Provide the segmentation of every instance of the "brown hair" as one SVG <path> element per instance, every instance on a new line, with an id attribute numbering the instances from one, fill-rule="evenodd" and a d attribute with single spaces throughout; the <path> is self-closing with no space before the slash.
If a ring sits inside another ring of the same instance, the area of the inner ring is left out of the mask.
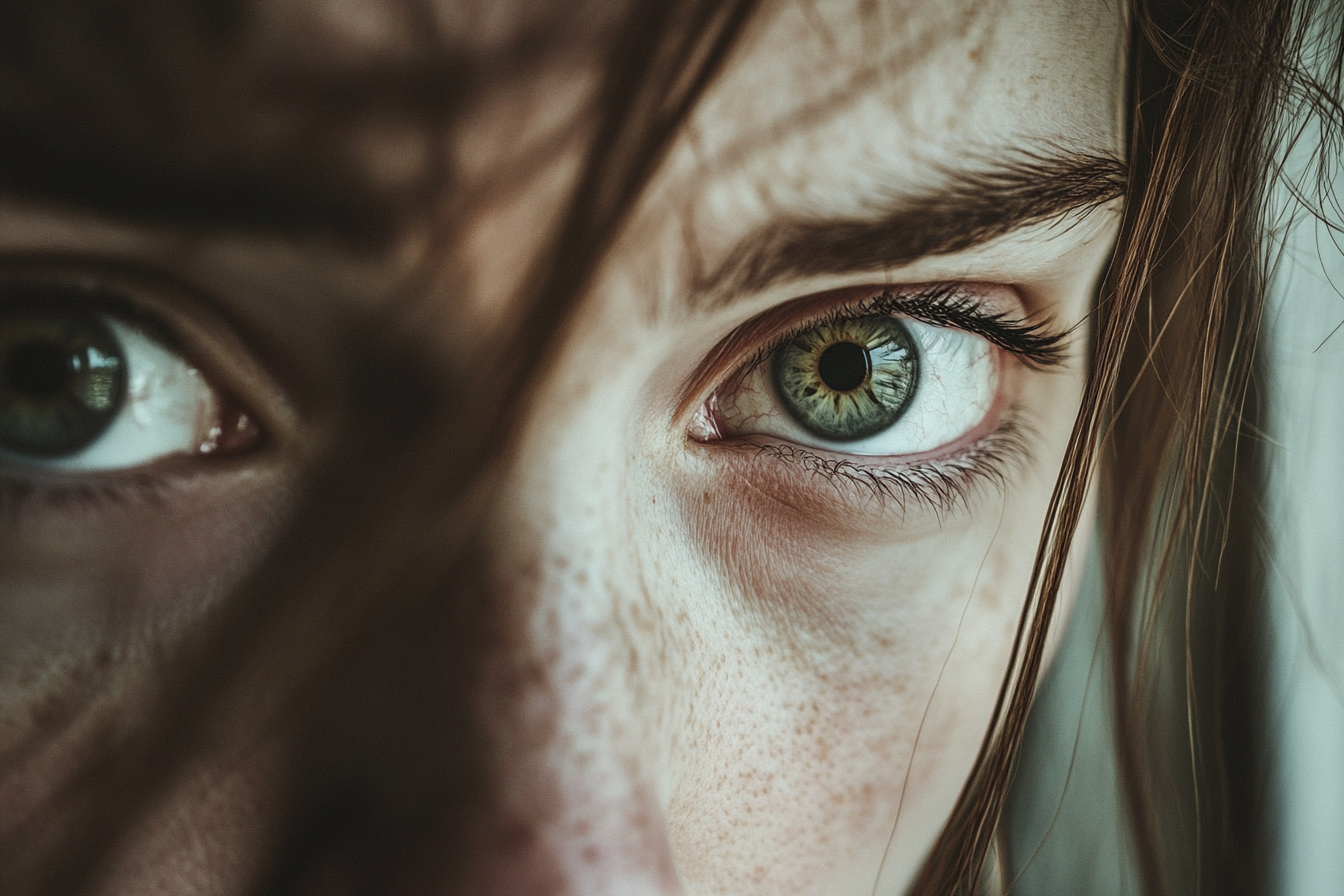
<path id="1" fill-rule="evenodd" d="M 1261 206 L 1285 102 L 1305 81 L 1291 65 L 1314 13 L 1310 3 L 1137 2 L 1131 16 L 1130 184 L 1124 230 L 1096 311 L 1094 364 L 1045 527 L 1008 674 L 976 766 L 914 889 L 921 894 L 973 893 L 998 820 L 1037 678 L 1065 561 L 1095 468 L 1099 468 L 1123 778 L 1146 890 L 1256 888 L 1232 861 L 1256 842 L 1244 713 L 1253 685 L 1242 680 L 1256 591 L 1255 345 L 1263 288 Z M 472 509 L 488 498 L 492 474 L 485 448 L 506 434 L 529 382 L 524 368 L 458 367 L 472 388 L 445 391 L 444 363 L 394 320 L 377 320 L 347 334 L 359 364 L 311 400 L 327 409 L 344 434 L 313 472 L 297 523 L 257 577 L 185 648 L 147 720 L 74 783 L 57 809 L 71 837 L 58 862 L 7 861 L 0 875 L 5 891 L 74 892 L 95 877 L 124 832 L 194 750 L 209 750 L 239 714 L 287 712 L 288 793 L 261 886 L 265 892 L 307 892 L 338 876 L 355 892 L 395 891 L 442 870 L 429 845 L 454 832 L 442 806 L 473 799 L 475 755 L 466 720 L 418 711 L 430 701 L 455 707 L 409 659 L 428 618 L 461 633 L 488 629 L 488 609 L 474 599 Z M 362 182 L 347 153 L 362 115 L 386 109 L 417 123 L 448 121 L 471 92 L 474 66 L 525 65 L 564 17 L 545 18 L 486 61 L 460 48 L 422 47 L 396 64 L 336 73 L 316 67 L 245 82 L 291 125 L 283 135 L 251 145 L 245 101 L 218 88 L 249 28 L 245 2 L 9 3 L 0 22 L 0 77 L 13 87 L 0 97 L 0 189 L 151 220 L 207 207 L 232 222 L 310 229 L 366 247 L 384 244 L 407 214 L 437 220 L 434 206 L 452 187 L 431 172 L 390 195 Z M 516 328 L 514 358 L 543 356 L 661 154 L 750 19 L 752 1 L 636 4 L 600 30 L 609 65 L 587 163 Z M 1144 713 L 1158 636 L 1173 620 L 1185 628 L 1190 791 L 1200 823 L 1192 836 L 1171 837 L 1172 814 L 1149 785 L 1167 741 Z M 182 155 L 177 137 L 195 127 L 214 131 L 231 156 Z M 450 649 L 467 688 L 480 647 L 465 638 Z M 5 857 L 47 854 L 21 832 L 3 843 Z M 72 42 L 89 59 L 87 72 L 67 71 Z M 264 681 L 269 703 L 259 711 L 242 697 Z M 137 58 L 108 55 L 130 33 Z M 270 188 L 239 193 L 236 181 L 260 178 Z M 96 135 L 96 163 L 78 153 Z M 369 519 L 395 521 L 372 534 Z M 237 198 L 269 196 L 266 206 Z"/>
<path id="2" fill-rule="evenodd" d="M 69 784 L 41 823 L 0 843 L 0 889 L 10 892 L 76 893 L 98 878 L 127 831 L 190 756 L 219 748 L 241 716 L 285 729 L 287 781 L 274 843 L 259 877 L 263 892 L 327 892 L 337 884 L 355 892 L 400 892 L 445 872 L 431 846 L 461 832 L 445 807 L 470 804 L 480 780 L 469 720 L 444 712 L 426 720 L 425 705 L 464 706 L 425 682 L 470 688 L 482 646 L 469 633 L 489 630 L 489 610 L 477 601 L 470 510 L 490 494 L 489 446 L 506 441 L 530 379 L 522 358 L 544 359 L 598 260 L 678 128 L 719 67 L 750 16 L 753 0 L 667 2 L 551 11 L 522 22 L 502 47 L 418 46 L 407 56 L 351 69 L 325 66 L 320 54 L 295 68 L 258 63 L 245 52 L 269 24 L 247 0 L 87 4 L 79 0 L 7 5 L 0 28 L 7 41 L 0 70 L 11 90 L 0 97 L 0 191 L 18 198 L 34 196 L 133 220 L 307 232 L 365 251 L 385 247 L 403 223 L 428 219 L 439 245 L 453 236 L 436 206 L 452 194 L 437 166 L 391 195 L 368 183 L 356 156 L 362 125 L 390 113 L 436 134 L 449 127 L 483 72 L 524 68 L 565 38 L 590 42 L 607 59 L 586 161 L 555 237 L 526 282 L 536 284 L 509 339 L 514 367 L 458 358 L 454 371 L 395 314 L 361 322 L 346 333 L 352 365 L 303 401 L 322 410 L 339 434 L 307 476 L 305 498 L 290 531 L 257 575 L 177 653 L 147 716 Z M 460 642 L 417 650 L 432 622 L 464 636 Z M 53 860 L 41 830 L 63 829 L 66 843 Z M 402 5 L 419 33 L 437 33 L 410 2 Z M 428 659 L 445 654 L 456 664 L 447 676 Z M 278 135 L 267 125 L 267 112 L 288 124 Z M 436 277 L 431 253 L 419 275 Z M 118 55 L 126 39 L 136 55 Z"/>
<path id="3" fill-rule="evenodd" d="M 1257 716 L 1261 488 L 1256 391 L 1257 344 L 1269 262 L 1267 185 L 1293 142 L 1285 128 L 1308 112 L 1327 134 L 1339 129 L 1340 12 L 1285 0 L 1254 3 L 1138 1 L 1131 10 L 1129 151 L 1130 179 L 1122 232 L 1096 309 L 1092 371 L 1043 532 L 1013 660 L 981 755 L 943 835 L 922 869 L 916 893 L 973 893 L 1010 782 L 1068 553 L 1095 467 L 1100 473 L 1101 544 L 1121 786 L 1144 892 L 1261 892 L 1265 869 L 1260 794 L 1263 772 Z M 1300 66 L 1308 45 L 1326 51 L 1314 72 Z"/>

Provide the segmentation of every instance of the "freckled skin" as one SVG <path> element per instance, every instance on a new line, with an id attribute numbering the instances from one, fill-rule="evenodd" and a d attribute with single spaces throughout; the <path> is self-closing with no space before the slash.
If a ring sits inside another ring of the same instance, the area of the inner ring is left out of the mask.
<path id="1" fill-rule="evenodd" d="M 1117 153 L 1122 51 L 1119 5 L 1052 0 L 768 3 L 670 150 L 602 264 L 521 414 L 516 444 L 499 447 L 502 488 L 476 539 L 482 630 L 453 634 L 484 654 L 472 686 L 452 691 L 482 748 L 483 798 L 470 806 L 470 836 L 442 846 L 457 874 L 424 887 L 456 896 L 842 896 L 903 891 L 939 832 L 972 765 L 1003 673 L 1048 499 L 1082 392 L 1082 338 L 1061 370 L 1004 374 L 1027 451 L 947 503 L 884 499 L 764 452 L 687 438 L 692 416 L 677 405 L 695 366 L 737 325 L 787 300 L 853 286 L 960 281 L 1011 284 L 1025 308 L 1069 325 L 1084 318 L 1117 226 L 1113 206 L 1068 225 L 894 268 L 784 282 L 726 305 L 691 309 L 688 298 L 742 236 L 769 220 L 863 214 L 875 199 L 926 193 L 972 149 L 1054 144 Z M 552 225 L 581 149 L 545 101 L 511 84 L 507 116 L 486 106 L 455 135 L 463 170 L 482 185 L 550 140 L 555 146 L 506 195 L 469 205 L 452 262 L 465 285 L 426 312 L 449 357 L 483 344 L 509 317 L 518 279 Z M 107 892 L 245 893 L 257 842 L 266 835 L 270 766 L 264 748 L 254 755 L 200 761 L 127 845 Z M 332 296 L 348 289 L 364 307 L 392 298 L 378 290 L 405 262 L 369 267 L 299 248 L 291 253 L 221 240 L 193 254 L 184 273 L 220 293 L 288 296 L 252 312 L 255 329 L 287 333 L 298 367 L 334 363 L 320 323 Z M 90 246 L 151 262 L 180 258 L 171 240 L 98 228 L 29 227 L 23 235 L 0 228 L 8 248 Z M 5 721 L 8 743 L 48 738 L 42 708 L 76 692 L 74 660 L 0 697 L 0 711 L 18 705 L 31 721 Z M 536 81 L 580 110 L 595 78 L 566 58 L 563 72 L 542 71 Z M 184 590 L 228 587 L 245 563 L 180 574 Z M 38 803 L 66 774 L 52 770 L 0 785 L 27 787 Z M 130 685 L 104 693 L 100 711 L 136 700 Z M 153 674 L 150 659 L 131 659 L 120 675 Z"/>
<path id="2" fill-rule="evenodd" d="M 530 556 L 567 557 L 572 569 L 520 598 L 549 633 L 556 659 L 545 679 L 557 702 L 556 732 L 541 752 L 553 761 L 562 817 L 589 812 L 590 832 L 606 843 L 600 871 L 578 853 L 560 862 L 572 891 L 651 892 L 680 892 L 712 894 L 868 894 L 882 869 L 883 892 L 899 892 L 938 832 L 974 757 L 1006 658 L 1049 492 L 1081 386 L 1082 366 L 1020 383 L 1020 401 L 1038 438 L 1002 487 L 982 486 L 951 511 L 873 509 L 871 500 L 834 504 L 835 485 L 767 469 L 771 461 L 748 453 L 729 463 L 715 447 L 692 444 L 661 415 L 683 369 L 748 311 L 717 325 L 670 311 L 650 321 L 646 305 L 672 309 L 695 275 L 680 258 L 711 265 L 734 235 L 772 213 L 804 213 L 819 192 L 834 208 L 855 201 L 855 170 L 899 187 L 912 157 L 936 157 L 950 141 L 1069 127 L 1111 147 L 1117 51 L 1103 44 L 1090 77 L 1095 101 L 1080 110 L 1074 81 L 1025 106 L 1004 93 L 1027 74 L 996 33 L 1066 43 L 1050 30 L 1065 24 L 1045 6 L 1002 5 L 1002 19 L 977 24 L 982 70 L 963 74 L 965 46 L 953 37 L 902 85 L 965 85 L 942 102 L 966 103 L 954 134 L 936 134 L 934 99 L 874 91 L 760 152 L 743 151 L 739 169 L 721 173 L 717 158 L 737 141 L 764 140 L 816 92 L 761 98 L 757 78 L 792 80 L 814 62 L 824 83 L 863 56 L 853 8 L 822 4 L 807 17 L 787 8 L 767 16 L 698 115 L 602 271 L 559 360 L 537 395 L 514 471 L 516 486 L 497 514 L 503 570 Z M 1038 298 L 1069 320 L 1081 316 L 1107 246 L 1107 224 L 1051 262 Z M 572 671 L 560 629 L 582 633 L 570 644 L 585 656 L 582 675 Z M 754 309 L 809 291 L 794 283 L 752 305 Z M 921 7 L 909 15 L 935 32 L 943 26 Z M 887 51 L 896 60 L 911 49 L 894 37 Z M 1119 22 L 1093 32 L 1115 42 Z M 640 863 L 620 849 L 652 848 Z M 823 46 L 822 31 L 844 49 Z M 687 253 L 687 230 L 700 241 Z M 621 625 L 635 615 L 648 626 Z M 580 721 L 597 711 L 601 725 Z"/>

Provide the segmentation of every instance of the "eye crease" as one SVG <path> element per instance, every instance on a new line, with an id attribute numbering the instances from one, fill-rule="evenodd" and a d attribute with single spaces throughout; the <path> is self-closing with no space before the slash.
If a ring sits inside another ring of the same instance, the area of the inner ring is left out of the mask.
<path id="1" fill-rule="evenodd" d="M 26 283 L 19 281 L 0 286 L 0 462 L 60 472 L 114 471 L 140 467 L 170 456 L 232 454 L 256 445 L 262 435 L 252 418 L 211 383 L 188 359 L 110 307 L 120 296 L 62 283 Z"/>

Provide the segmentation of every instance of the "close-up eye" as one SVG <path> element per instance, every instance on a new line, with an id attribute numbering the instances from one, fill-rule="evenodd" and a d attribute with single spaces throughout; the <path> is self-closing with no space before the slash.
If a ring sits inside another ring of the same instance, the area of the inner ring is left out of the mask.
<path id="1" fill-rule="evenodd" d="M 0 896 L 188 894 L 524 894 L 532 896 L 995 896 L 1344 893 L 1344 744 L 1344 514 L 1344 239 L 1344 0 L 898 0 L 117 0 L 0 0 Z"/>
<path id="2" fill-rule="evenodd" d="M 1002 364 L 1006 353 L 1018 353 L 1041 364 L 1054 363 L 1060 338 L 1039 333 L 1041 327 L 982 310 L 974 301 L 940 292 L 904 299 L 885 294 L 858 307 L 798 326 L 761 352 L 716 390 L 697 416 L 691 435 L 701 441 L 765 436 L 842 455 L 914 458 L 930 455 L 993 429 L 1001 407 Z"/>
<path id="3" fill-rule="evenodd" d="M 233 453 L 255 445 L 260 436 L 256 423 L 198 369 L 193 362 L 141 324 L 90 299 L 81 287 L 52 284 L 7 284 L 0 299 L 0 461 L 53 471 L 112 471 L 140 467 L 170 456 Z"/>

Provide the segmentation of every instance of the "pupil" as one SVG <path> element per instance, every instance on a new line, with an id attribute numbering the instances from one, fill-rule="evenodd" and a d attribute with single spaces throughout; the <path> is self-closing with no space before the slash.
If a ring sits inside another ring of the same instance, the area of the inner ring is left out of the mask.
<path id="1" fill-rule="evenodd" d="M 19 393 L 34 399 L 50 399 L 66 389 L 68 372 L 66 355 L 59 346 L 49 342 L 34 341 L 18 345 L 10 352 L 5 364 L 4 372 L 10 386 Z"/>
<path id="2" fill-rule="evenodd" d="M 823 351 L 818 361 L 818 374 L 823 383 L 832 390 L 838 392 L 848 392 L 857 388 L 865 382 L 869 374 L 869 354 L 861 345 L 846 341 L 835 343 Z"/>

